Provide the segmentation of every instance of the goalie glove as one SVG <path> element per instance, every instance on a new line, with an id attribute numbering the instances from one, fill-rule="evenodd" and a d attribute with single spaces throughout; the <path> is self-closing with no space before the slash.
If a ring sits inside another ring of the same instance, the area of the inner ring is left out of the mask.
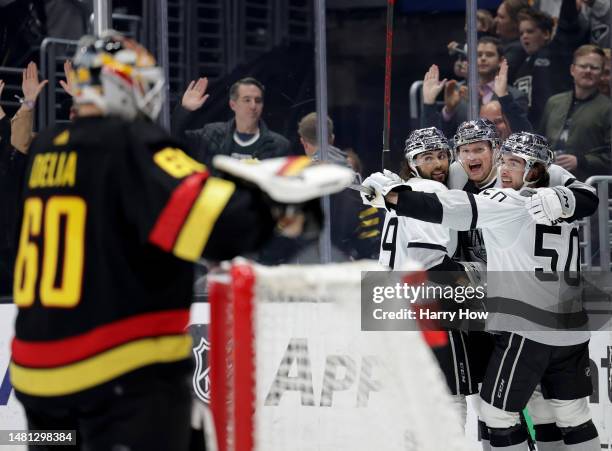
<path id="1" fill-rule="evenodd" d="M 574 214 L 575 206 L 575 198 L 571 190 L 562 186 L 553 187 L 540 189 L 527 200 L 527 204 L 528 210 L 533 219 L 539 224 L 550 225 L 557 224 L 561 218 L 569 218 Z"/>
<path id="2" fill-rule="evenodd" d="M 338 192 L 349 186 L 354 178 L 353 170 L 338 165 L 314 162 L 307 156 L 274 158 L 261 161 L 257 160 L 240 160 L 223 155 L 218 155 L 213 158 L 212 166 L 229 175 L 255 185 L 271 199 L 276 202 L 283 204 L 301 204 L 320 197 Z"/>
<path id="3" fill-rule="evenodd" d="M 361 193 L 362 200 L 364 204 L 373 206 L 380 209 L 385 209 L 386 207 L 384 197 L 392 190 L 396 187 L 404 184 L 404 181 L 397 175 L 390 171 L 385 170 L 384 173 L 376 172 L 367 177 L 362 184 L 362 186 L 370 190 L 372 194 Z"/>

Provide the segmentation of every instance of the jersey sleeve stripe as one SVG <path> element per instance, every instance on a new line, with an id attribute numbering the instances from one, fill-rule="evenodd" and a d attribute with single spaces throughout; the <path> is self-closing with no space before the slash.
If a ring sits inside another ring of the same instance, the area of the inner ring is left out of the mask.
<path id="1" fill-rule="evenodd" d="M 130 341 L 147 337 L 158 337 L 164 335 L 183 334 L 189 322 L 189 309 L 178 309 L 137 315 L 100 326 L 86 333 L 67 338 L 50 341 L 26 341 L 15 338 L 12 343 L 12 358 L 17 364 L 30 367 L 52 367 L 76 362 Z"/>
<path id="2" fill-rule="evenodd" d="M 358 235 L 358 239 L 367 239 L 375 237 L 379 235 L 380 233 L 378 229 L 375 229 L 371 230 L 362 232 Z"/>
<path id="3" fill-rule="evenodd" d="M 305 156 L 297 156 L 295 157 L 289 157 L 286 163 L 277 171 L 277 175 L 286 176 L 290 176 L 299 174 L 304 168 L 310 165 L 312 161 L 309 157 Z"/>
<path id="4" fill-rule="evenodd" d="M 201 190 L 202 185 L 208 176 L 208 172 L 200 172 L 191 175 L 184 180 L 172 193 L 169 200 L 166 204 L 158 218 L 149 236 L 149 241 L 167 252 L 172 251 L 176 239 L 189 213 Z"/>
<path id="5" fill-rule="evenodd" d="M 213 177 L 208 179 L 202 191 L 193 206 L 186 221 L 179 234 L 178 238 L 172 252 L 178 257 L 190 261 L 195 261 L 200 258 L 212 232 L 214 225 L 235 191 L 236 187 L 234 183 L 223 179 Z"/>
<path id="6" fill-rule="evenodd" d="M 368 227 L 378 225 L 380 222 L 380 218 L 376 217 L 372 219 L 363 219 L 360 224 L 361 227 Z"/>
<path id="7" fill-rule="evenodd" d="M 25 367 L 12 362 L 10 366 L 11 382 L 15 388 L 26 395 L 39 396 L 61 396 L 71 394 L 103 384 L 131 371 L 153 364 L 178 362 L 189 358 L 192 351 L 192 343 L 191 336 L 187 334 L 176 335 L 136 340 L 114 348 L 108 351 L 79 362 L 51 369 L 31 368 Z"/>
<path id="8" fill-rule="evenodd" d="M 359 213 L 359 217 L 360 219 L 365 218 L 369 216 L 375 215 L 378 213 L 378 209 L 377 209 L 374 207 L 370 207 L 360 212 Z"/>
<path id="9" fill-rule="evenodd" d="M 431 243 L 409 242 L 407 246 L 409 248 L 422 248 L 436 250 L 440 250 L 444 252 L 448 249 L 444 246 Z"/>
<path id="10" fill-rule="evenodd" d="M 470 229 L 475 229 L 477 224 L 478 216 L 478 211 L 475 199 L 473 194 L 468 192 L 469 193 L 466 193 L 471 206 L 472 216 L 470 227 Z"/>
<path id="11" fill-rule="evenodd" d="M 568 187 L 576 181 L 576 179 L 574 178 L 569 178 L 564 184 L 565 187 Z"/>

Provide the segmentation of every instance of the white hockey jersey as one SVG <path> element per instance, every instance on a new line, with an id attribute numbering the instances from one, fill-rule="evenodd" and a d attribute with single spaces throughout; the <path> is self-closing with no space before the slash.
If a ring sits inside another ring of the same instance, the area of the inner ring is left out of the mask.
<path id="1" fill-rule="evenodd" d="M 424 269 L 429 269 L 441 263 L 445 255 L 452 257 L 455 252 L 457 244 L 457 233 L 441 225 L 428 223 L 405 217 L 398 217 L 394 210 L 386 212 L 381 242 L 379 258 L 379 264 L 392 269 L 400 269 L 405 263 L 417 261 L 423 265 Z M 447 191 L 446 186 L 436 181 L 414 177 L 403 184 L 411 187 L 413 191 L 418 191 L 432 193 L 439 193 Z"/>
<path id="2" fill-rule="evenodd" d="M 443 208 L 442 225 L 457 230 L 481 229 L 487 250 L 487 298 L 488 310 L 502 313 L 491 314 L 487 323 L 487 329 L 513 331 L 535 341 L 551 345 L 570 345 L 585 342 L 590 336 L 586 326 L 580 298 L 581 285 L 577 273 L 579 262 L 579 236 L 576 224 L 563 222 L 552 226 L 537 224 L 532 218 L 525 206 L 525 198 L 513 189 L 490 188 L 477 195 L 470 193 L 454 190 L 436 194 Z"/>
<path id="3" fill-rule="evenodd" d="M 477 228 L 459 233 L 459 247 L 461 252 L 460 259 L 468 261 L 487 263 L 487 253 L 485 245 L 485 241 L 481 232 Z M 501 188 L 501 180 L 496 176 L 488 183 L 481 187 L 477 187 L 474 183 L 469 181 L 467 174 L 459 162 L 455 162 L 450 165 L 449 172 L 448 185 L 449 189 L 454 189 L 467 191 L 476 194 L 492 187 Z M 574 189 L 582 189 L 596 194 L 595 188 L 577 180 L 571 173 L 558 165 L 553 164 L 548 168 L 549 182 L 548 186 L 563 186 Z"/>

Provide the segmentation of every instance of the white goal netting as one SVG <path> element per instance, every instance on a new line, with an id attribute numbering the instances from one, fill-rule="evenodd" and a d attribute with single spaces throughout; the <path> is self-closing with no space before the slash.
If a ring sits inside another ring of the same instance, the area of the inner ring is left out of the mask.
<path id="1" fill-rule="evenodd" d="M 212 399 L 220 450 L 310 451 L 369 450 L 410 450 L 429 451 L 474 449 L 466 442 L 460 419 L 449 398 L 443 377 L 419 332 L 361 332 L 360 271 L 381 270 L 377 264 L 364 262 L 329 265 L 265 267 L 242 263 L 241 269 L 233 268 L 230 276 L 213 277 L 211 286 L 212 330 Z"/>

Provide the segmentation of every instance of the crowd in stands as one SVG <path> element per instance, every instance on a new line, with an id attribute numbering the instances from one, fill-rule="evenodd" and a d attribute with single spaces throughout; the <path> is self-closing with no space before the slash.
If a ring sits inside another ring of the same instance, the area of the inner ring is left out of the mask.
<path id="1" fill-rule="evenodd" d="M 488 24 L 485 10 L 479 16 L 478 62 L 480 114 L 496 123 L 501 137 L 507 137 L 510 132 L 533 131 L 546 137 L 555 151 L 555 163 L 571 172 L 582 182 L 592 175 L 609 175 L 611 171 L 610 150 L 610 49 L 598 46 L 609 41 L 608 24 L 609 2 L 594 0 L 563 0 L 535 1 L 532 6 L 527 0 L 504 0 L 498 8 L 493 27 Z M 458 123 L 465 120 L 467 109 L 467 85 L 461 78 L 465 77 L 465 48 L 454 70 L 458 79 L 441 80 L 437 66 L 433 64 L 424 77 L 423 92 L 424 112 L 421 125 L 440 127 L 450 139 Z M 449 43 L 449 48 L 460 48 L 457 42 Z M 443 92 L 443 102 L 436 102 L 438 95 Z"/>
<path id="2" fill-rule="evenodd" d="M 477 61 L 479 87 L 480 115 L 495 123 L 501 138 L 505 139 L 513 132 L 532 131 L 546 136 L 555 152 L 555 163 L 573 173 L 577 179 L 584 181 L 592 175 L 611 175 L 611 142 L 610 57 L 608 24 L 611 4 L 606 0 L 503 0 L 493 16 L 492 11 L 479 10 Z M 256 78 L 247 77 L 239 80 L 229 88 L 228 99 L 233 115 L 199 127 L 194 125 L 194 117 L 206 107 L 208 79 L 202 77 L 190 83 L 171 117 L 173 135 L 182 140 L 189 155 L 208 166 L 215 155 L 262 159 L 297 153 L 286 137 L 268 128 L 263 119 L 265 88 Z M 35 103 L 47 80 L 40 81 L 36 65 L 30 62 L 23 71 L 23 97 L 21 107 L 11 119 L 0 109 L 0 295 L 9 295 L 12 276 L 12 250 L 15 245 L 18 191 L 27 160 L 27 151 L 33 136 Z M 436 126 L 451 140 L 458 125 L 467 119 L 467 48 L 453 41 L 448 48 L 460 57 L 454 66 L 454 79 L 442 78 L 438 64 L 432 64 L 423 79 L 422 97 L 423 103 L 422 127 Z M 332 211 L 332 235 L 335 247 L 347 258 L 376 257 L 380 235 L 381 218 L 359 205 L 345 209 L 352 204 L 351 193 L 343 193 L 335 203 L 334 211 L 353 216 L 350 221 L 333 220 L 339 216 Z M 316 133 L 316 115 L 312 113 L 302 118 L 296 128 L 304 153 L 315 159 L 321 159 Z M 358 155 L 350 148 L 348 152 L 334 146 L 333 123 L 330 118 L 327 159 L 338 164 L 349 165 L 356 171 L 356 181 L 362 175 Z M 7 51 L 7 43 L 3 42 L 4 62 L 26 63 Z M 30 19 L 43 13 L 36 2 L 22 2 L 34 5 L 28 12 Z M 59 83 L 70 96 L 74 88 L 71 80 L 67 78 Z M 0 79 L 0 101 L 4 86 Z M 65 71 L 70 72 L 70 62 L 66 62 Z M 410 131 L 406 129 L 400 132 L 406 137 Z"/>

